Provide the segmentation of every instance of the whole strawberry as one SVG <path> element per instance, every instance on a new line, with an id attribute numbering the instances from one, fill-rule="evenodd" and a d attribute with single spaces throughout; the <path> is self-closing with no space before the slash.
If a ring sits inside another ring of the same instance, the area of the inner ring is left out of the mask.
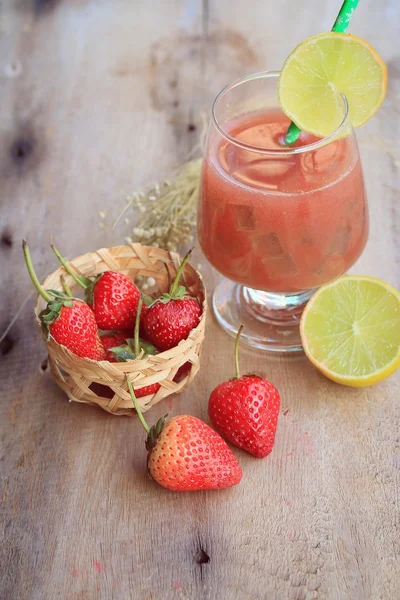
<path id="1" fill-rule="evenodd" d="M 53 250 L 63 266 L 71 276 L 81 287 L 85 289 L 85 301 L 92 307 L 98 327 L 105 330 L 122 330 L 133 329 L 135 322 L 140 293 L 137 287 L 129 277 L 117 271 L 107 271 L 95 277 L 88 277 L 78 276 L 71 268 L 55 247 L 52 245 Z"/>
<path id="2" fill-rule="evenodd" d="M 209 416 L 214 427 L 223 437 L 233 444 L 257 457 L 265 457 L 272 451 L 280 407 L 280 395 L 271 382 L 256 375 L 248 375 L 240 376 L 238 360 L 238 349 L 240 334 L 244 326 L 240 326 L 235 345 L 236 377 L 231 380 L 222 383 L 214 389 L 209 398 Z"/>
<path id="3" fill-rule="evenodd" d="M 105 359 L 105 351 L 101 342 L 93 312 L 87 304 L 81 300 L 75 299 L 62 292 L 51 290 L 45 291 L 41 285 L 34 271 L 28 246 L 24 239 L 22 243 L 25 260 L 29 274 L 34 285 L 38 292 L 47 303 L 47 307 L 40 315 L 43 327 L 46 332 L 46 341 L 50 340 L 50 334 L 56 342 L 66 347 L 76 355 L 98 361 Z"/>
<path id="4" fill-rule="evenodd" d="M 164 293 L 149 306 L 142 320 L 145 337 L 161 351 L 164 351 L 177 346 L 180 341 L 186 339 L 191 331 L 198 325 L 201 313 L 201 310 L 197 300 L 189 296 L 185 287 L 179 285 L 180 279 L 191 252 L 190 250 L 183 260 L 179 268 L 175 279 L 170 289 L 169 293 Z"/>
<path id="5" fill-rule="evenodd" d="M 111 350 L 127 343 L 127 332 L 110 332 L 102 335 L 100 332 L 100 336 L 106 355 L 106 359 L 110 362 L 118 362 L 118 361 L 115 355 Z"/>
<path id="6" fill-rule="evenodd" d="M 139 337 L 142 311 L 145 306 L 141 297 L 140 297 L 137 311 L 134 335 L 134 339 L 124 339 L 122 345 L 117 345 L 114 347 L 110 347 L 109 353 L 113 356 L 113 362 L 125 362 L 131 360 L 135 360 L 140 354 L 142 358 L 148 355 L 158 354 L 158 350 L 152 345 Z M 161 387 L 159 383 L 155 383 L 142 387 L 135 387 L 134 391 L 137 397 L 142 397 L 155 394 Z"/>
<path id="7" fill-rule="evenodd" d="M 188 415 L 182 415 L 174 417 L 166 421 L 162 418 L 150 429 L 144 419 L 128 377 L 127 384 L 139 418 L 148 435 L 146 445 L 148 453 L 148 469 L 154 480 L 162 486 L 173 491 L 190 491 L 227 488 L 239 483 L 242 477 L 241 468 L 236 458 L 224 440 L 210 427 L 198 418 Z"/>

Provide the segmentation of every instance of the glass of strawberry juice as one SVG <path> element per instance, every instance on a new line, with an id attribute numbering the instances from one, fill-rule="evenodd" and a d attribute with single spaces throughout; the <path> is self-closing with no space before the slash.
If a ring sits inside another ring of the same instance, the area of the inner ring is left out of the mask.
<path id="1" fill-rule="evenodd" d="M 235 336 L 240 324 L 245 324 L 242 339 L 250 346 L 271 351 L 290 352 L 301 350 L 299 320 L 306 303 L 316 288 L 345 273 L 356 261 L 364 249 L 368 234 L 367 204 L 357 143 L 348 118 L 348 105 L 344 96 L 338 94 L 338 101 L 343 109 L 343 119 L 339 127 L 323 140 L 302 131 L 294 146 L 286 146 L 283 141 L 290 121 L 278 106 L 277 89 L 279 72 L 266 72 L 242 78 L 221 91 L 214 101 L 202 169 L 198 219 L 199 242 L 207 259 L 224 277 L 213 293 L 213 307 L 217 320 L 230 335 Z"/>

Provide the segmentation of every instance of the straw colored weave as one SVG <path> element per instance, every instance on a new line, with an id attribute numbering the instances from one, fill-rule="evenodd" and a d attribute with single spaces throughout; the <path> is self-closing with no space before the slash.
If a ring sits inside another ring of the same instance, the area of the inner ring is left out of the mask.
<path id="1" fill-rule="evenodd" d="M 51 337 L 47 345 L 51 371 L 57 383 L 67 394 L 70 400 L 99 406 L 106 411 L 115 415 L 131 415 L 135 414 L 124 376 L 128 374 L 134 388 L 160 383 L 161 387 L 156 394 L 137 399 L 144 412 L 162 399 L 187 387 L 198 372 L 200 364 L 200 351 L 204 337 L 207 305 L 205 290 L 201 276 L 187 263 L 181 281 L 191 295 L 197 299 L 203 311 L 198 326 L 176 347 L 157 355 L 122 363 L 99 362 L 76 356 L 64 346 L 60 345 Z M 85 276 L 96 275 L 108 270 L 117 270 L 127 275 L 133 280 L 138 276 L 153 277 L 156 282 L 157 292 L 161 293 L 168 290 L 168 268 L 173 279 L 180 263 L 180 258 L 177 254 L 139 244 L 130 244 L 101 250 L 83 255 L 69 263 L 77 273 Z M 62 267 L 46 278 L 44 285 L 45 289 L 62 290 L 60 277 L 62 273 L 67 283 L 76 294 L 76 285 L 72 278 Z M 192 366 L 187 376 L 178 383 L 173 381 L 179 367 L 190 361 Z M 39 297 L 35 308 L 36 320 L 40 327 L 39 313 L 45 308 L 45 302 Z"/>

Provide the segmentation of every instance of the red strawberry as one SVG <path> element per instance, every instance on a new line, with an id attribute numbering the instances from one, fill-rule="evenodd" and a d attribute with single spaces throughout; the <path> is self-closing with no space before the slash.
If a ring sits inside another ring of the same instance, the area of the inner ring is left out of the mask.
<path id="1" fill-rule="evenodd" d="M 143 357 L 151 354 L 153 355 L 158 353 L 157 348 L 146 342 L 139 337 L 139 331 L 140 327 L 142 310 L 144 306 L 142 298 L 140 298 L 137 311 L 134 335 L 134 339 L 124 339 L 125 344 L 110 348 L 110 354 L 114 357 L 114 361 L 123 362 L 136 359 L 142 351 L 144 352 Z M 135 393 L 137 397 L 143 397 L 151 394 L 155 394 L 161 387 L 159 383 L 155 383 L 143 387 L 135 388 Z"/>
<path id="2" fill-rule="evenodd" d="M 159 383 L 155 383 L 141 388 L 135 388 L 135 393 L 136 397 L 144 397 L 148 395 L 152 395 L 156 393 L 160 388 L 161 387 Z"/>
<path id="3" fill-rule="evenodd" d="M 190 371 L 192 366 L 191 362 L 187 361 L 179 368 L 174 378 L 174 382 L 179 382 L 183 380 L 186 376 L 187 377 Z"/>
<path id="4" fill-rule="evenodd" d="M 274 443 L 280 405 L 280 395 L 271 382 L 256 375 L 248 375 L 240 376 L 238 361 L 238 349 L 240 334 L 244 326 L 240 326 L 237 336 L 235 347 L 236 369 L 236 378 L 222 383 L 214 389 L 210 396 L 209 403 L 209 416 L 214 427 L 222 436 L 233 444 L 257 457 L 266 457 L 272 450 Z"/>
<path id="5" fill-rule="evenodd" d="M 102 335 L 100 334 L 101 339 L 104 349 L 106 353 L 106 359 L 110 362 L 117 362 L 117 358 L 115 357 L 114 353 L 110 351 L 113 348 L 121 346 L 122 344 L 126 344 L 127 336 L 127 332 L 113 332 Z"/>
<path id="6" fill-rule="evenodd" d="M 28 246 L 25 240 L 22 242 L 25 259 L 29 274 L 34 285 L 38 292 L 47 303 L 47 307 L 41 314 L 42 323 L 47 335 L 46 341 L 50 340 L 50 334 L 56 342 L 66 347 L 78 356 L 98 360 L 105 360 L 105 352 L 99 336 L 98 329 L 93 312 L 85 302 L 72 298 L 64 293 L 54 290 L 45 291 L 40 284 L 34 271 Z"/>
<path id="7" fill-rule="evenodd" d="M 135 322 L 140 293 L 138 289 L 131 279 L 122 273 L 115 271 L 107 271 L 93 278 L 83 277 L 76 274 L 54 246 L 52 244 L 52 249 L 66 270 L 80 286 L 85 289 L 85 300 L 93 309 L 98 327 L 105 330 L 122 330 L 133 329 Z"/>
<path id="8" fill-rule="evenodd" d="M 201 313 L 200 307 L 196 299 L 188 296 L 185 286 L 179 286 L 179 281 L 190 255 L 191 251 L 189 251 L 183 260 L 178 270 L 175 280 L 170 289 L 169 293 L 164 293 L 160 298 L 156 299 L 146 312 L 143 319 L 143 328 L 147 339 L 157 347 L 162 352 L 178 345 L 179 342 L 187 338 L 192 329 L 198 325 Z"/>
<path id="9" fill-rule="evenodd" d="M 162 486 L 173 491 L 190 491 L 226 488 L 238 484 L 242 477 L 241 468 L 236 458 L 224 440 L 210 427 L 198 418 L 188 415 L 182 415 L 171 418 L 167 422 L 162 418 L 150 429 L 144 419 L 128 377 L 127 384 L 139 418 L 148 434 L 146 445 L 148 452 L 148 469 L 154 480 Z"/>
<path id="10" fill-rule="evenodd" d="M 105 329 L 132 329 L 135 322 L 140 293 L 137 287 L 127 276 L 122 273 L 114 271 L 107 271 L 100 275 L 93 283 L 92 298 L 88 297 L 88 303 L 92 306 L 98 326 Z"/>

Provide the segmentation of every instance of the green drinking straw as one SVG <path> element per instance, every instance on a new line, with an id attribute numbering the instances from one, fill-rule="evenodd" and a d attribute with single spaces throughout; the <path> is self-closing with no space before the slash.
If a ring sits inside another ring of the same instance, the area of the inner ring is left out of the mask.
<path id="1" fill-rule="evenodd" d="M 334 32 L 343 33 L 347 30 L 352 16 L 360 0 L 344 0 L 331 31 Z M 298 138 L 301 131 L 293 121 L 292 121 L 285 136 L 284 141 L 285 144 L 290 145 L 296 142 Z"/>

